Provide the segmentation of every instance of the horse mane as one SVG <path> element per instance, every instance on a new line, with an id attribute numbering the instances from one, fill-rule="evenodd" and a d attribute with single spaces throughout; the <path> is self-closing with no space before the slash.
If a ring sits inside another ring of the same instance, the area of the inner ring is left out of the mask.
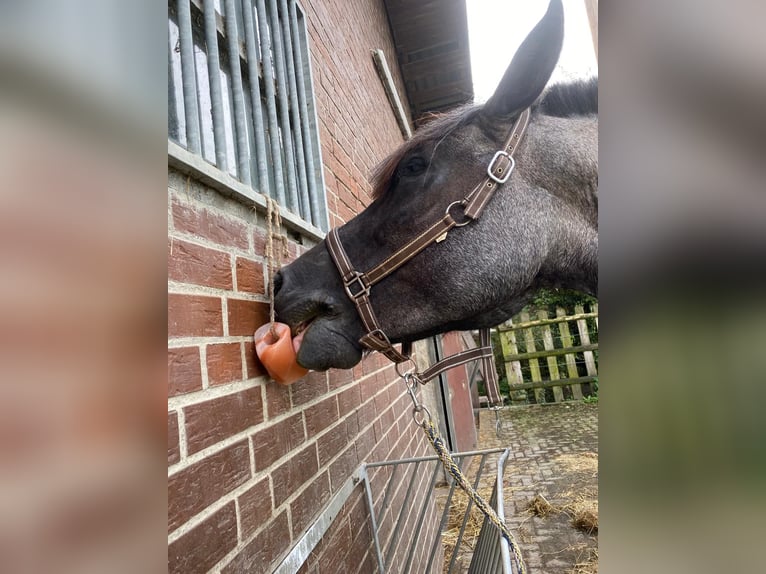
<path id="1" fill-rule="evenodd" d="M 457 128 L 471 121 L 481 110 L 483 105 L 467 104 L 445 113 L 428 114 L 419 120 L 420 126 L 410 138 L 377 166 L 373 171 L 371 180 L 373 188 L 372 200 L 382 197 L 394 182 L 396 170 L 402 159 L 413 150 L 425 143 L 441 139 Z M 571 117 L 598 113 L 598 79 L 594 77 L 586 80 L 577 80 L 550 86 L 532 108 L 532 112 L 557 117 Z"/>
<path id="2" fill-rule="evenodd" d="M 546 90 L 536 107 L 539 112 L 545 115 L 560 117 L 567 117 L 598 114 L 598 77 L 592 77 L 585 80 L 576 80 L 566 83 L 554 84 Z"/>

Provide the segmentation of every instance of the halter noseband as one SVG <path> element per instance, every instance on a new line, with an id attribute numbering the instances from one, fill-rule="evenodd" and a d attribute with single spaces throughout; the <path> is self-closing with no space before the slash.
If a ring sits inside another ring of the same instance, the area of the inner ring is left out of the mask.
<path id="1" fill-rule="evenodd" d="M 409 346 L 401 352 L 396 350 L 380 326 L 370 301 L 370 288 L 412 259 L 431 244 L 444 241 L 452 228 L 465 226 L 479 217 L 498 187 L 507 182 L 515 166 L 513 156 L 529 123 L 530 110 L 526 109 L 520 114 L 502 148 L 495 153 L 487 168 L 487 176 L 461 200 L 450 203 L 446 208 L 444 216 L 387 258 L 365 273 L 355 270 L 338 236 L 338 228 L 330 229 L 326 238 L 327 249 L 342 278 L 346 294 L 354 303 L 367 333 L 358 341 L 366 348 L 380 352 L 397 364 L 409 360 Z M 476 359 L 493 360 L 489 337 L 489 330 L 481 330 L 481 347 L 453 355 L 431 367 L 419 375 L 420 381 L 425 382 L 447 369 Z"/>

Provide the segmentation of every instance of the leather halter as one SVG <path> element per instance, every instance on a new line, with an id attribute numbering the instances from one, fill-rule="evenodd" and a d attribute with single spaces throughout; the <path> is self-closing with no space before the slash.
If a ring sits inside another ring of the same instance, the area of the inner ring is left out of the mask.
<path id="1" fill-rule="evenodd" d="M 467 225 L 479 217 L 497 189 L 508 181 L 515 166 L 513 157 L 529 122 L 530 110 L 526 109 L 520 114 L 502 148 L 495 153 L 487 168 L 487 176 L 462 199 L 451 203 L 446 207 L 444 216 L 387 258 L 368 271 L 362 272 L 356 271 L 338 237 L 338 227 L 329 231 L 325 240 L 328 251 L 342 278 L 346 294 L 354 303 L 367 333 L 358 341 L 366 348 L 380 352 L 397 364 L 409 360 L 409 344 L 400 351 L 396 350 L 380 326 L 370 301 L 370 288 L 395 271 L 433 243 L 444 241 L 451 229 Z M 481 330 L 482 346 L 446 358 L 418 375 L 422 383 L 448 369 L 473 360 L 480 359 L 485 360 L 485 377 L 489 377 L 486 367 L 493 367 L 488 371 L 495 372 L 489 338 L 489 330 Z"/>

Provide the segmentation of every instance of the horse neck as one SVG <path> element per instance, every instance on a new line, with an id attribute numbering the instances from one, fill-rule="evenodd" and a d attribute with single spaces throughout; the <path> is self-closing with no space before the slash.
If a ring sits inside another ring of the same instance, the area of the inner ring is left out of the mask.
<path id="1" fill-rule="evenodd" d="M 519 163 L 525 166 L 525 175 L 533 185 L 545 189 L 571 206 L 588 224 L 597 230 L 598 192 L 598 117 L 594 115 L 567 117 L 557 117 L 538 115 L 530 126 L 527 136 L 528 142 L 524 149 L 524 156 Z"/>
<path id="2" fill-rule="evenodd" d="M 553 232 L 552 249 L 542 271 L 542 280 L 550 286 L 564 287 L 595 294 L 597 286 L 598 230 L 598 150 L 597 139 L 598 121 L 597 116 L 558 117 L 540 116 L 530 127 L 524 161 L 526 178 L 533 186 L 545 189 L 561 201 L 562 206 L 558 228 Z"/>

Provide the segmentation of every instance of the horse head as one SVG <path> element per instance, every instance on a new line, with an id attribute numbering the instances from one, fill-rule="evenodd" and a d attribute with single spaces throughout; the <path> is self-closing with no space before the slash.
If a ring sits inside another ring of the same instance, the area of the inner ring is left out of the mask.
<path id="1" fill-rule="evenodd" d="M 507 182 L 500 184 L 480 217 L 464 226 L 454 228 L 369 289 L 369 300 L 383 330 L 393 343 L 414 341 L 438 333 L 497 325 L 517 312 L 540 287 L 564 287 L 594 293 L 596 288 L 597 225 L 596 220 L 597 154 L 597 118 L 593 110 L 566 113 L 567 100 L 576 101 L 575 88 L 557 91 L 546 105 L 547 96 L 541 97 L 559 58 L 563 37 L 563 11 L 560 0 L 553 0 L 545 15 L 519 47 L 493 96 L 483 105 L 466 107 L 428 123 L 379 166 L 374 177 L 374 201 L 336 233 L 354 269 L 370 270 L 445 215 L 447 206 L 464 198 L 487 174 L 487 169 L 522 111 L 532 108 L 528 126 L 515 155 L 515 168 Z M 360 361 L 364 349 L 359 340 L 367 333 L 324 241 L 281 270 L 275 278 L 275 307 L 280 320 L 290 325 L 298 339 L 298 362 L 309 369 L 349 368 Z"/>

